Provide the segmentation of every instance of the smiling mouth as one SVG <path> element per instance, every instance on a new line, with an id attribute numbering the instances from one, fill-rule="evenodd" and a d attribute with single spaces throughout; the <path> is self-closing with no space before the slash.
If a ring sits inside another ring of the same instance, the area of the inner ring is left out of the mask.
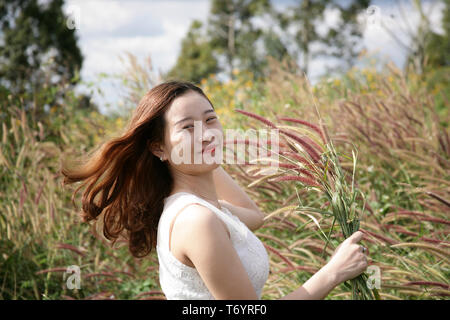
<path id="1" fill-rule="evenodd" d="M 209 152 L 210 152 L 214 151 L 217 146 L 218 145 L 214 145 L 210 146 L 207 146 L 204 150 L 203 148 L 202 153 Z"/>

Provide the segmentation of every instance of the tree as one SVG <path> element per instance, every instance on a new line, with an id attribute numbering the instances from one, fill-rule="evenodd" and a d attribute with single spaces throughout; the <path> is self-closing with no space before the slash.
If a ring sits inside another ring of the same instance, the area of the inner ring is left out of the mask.
<path id="1" fill-rule="evenodd" d="M 345 2 L 337 0 L 301 0 L 295 5 L 282 12 L 276 12 L 275 15 L 282 30 L 284 31 L 288 41 L 296 44 L 293 55 L 297 61 L 300 59 L 300 66 L 306 74 L 308 73 L 311 59 L 321 56 L 325 56 L 338 58 L 342 62 L 347 63 L 349 66 L 360 50 L 357 45 L 362 35 L 357 19 L 358 14 L 369 6 L 370 0 L 350 0 Z M 336 25 L 330 25 L 326 31 L 320 31 L 319 28 L 326 25 L 325 16 L 326 11 L 330 12 L 334 10 L 338 12 L 339 19 Z M 288 30 L 293 30 L 293 35 L 289 34 Z"/>
<path id="2" fill-rule="evenodd" d="M 357 44 L 361 37 L 360 27 L 357 21 L 358 14 L 369 5 L 370 0 L 350 0 L 344 2 L 340 0 L 303 0 L 281 12 L 276 11 L 269 0 L 211 0 L 211 7 L 206 27 L 207 35 L 205 39 L 209 42 L 208 53 L 215 57 L 220 72 L 226 72 L 230 78 L 234 78 L 233 69 L 250 70 L 256 78 L 264 76 L 267 71 L 267 62 L 269 56 L 279 60 L 298 61 L 301 57 L 301 67 L 307 73 L 311 59 L 320 56 L 331 56 L 350 64 L 360 51 Z M 337 10 L 340 18 L 337 24 L 330 26 L 324 34 L 320 29 L 324 23 L 326 10 Z M 193 58 L 182 50 L 180 58 L 184 65 L 190 65 Z M 295 34 L 289 34 L 293 29 Z"/>
<path id="3" fill-rule="evenodd" d="M 426 66 L 427 68 L 446 67 L 450 67 L 450 0 L 445 0 L 445 4 L 442 21 L 442 25 L 444 32 L 442 35 L 431 31 L 426 41 L 425 46 Z"/>
<path id="4" fill-rule="evenodd" d="M 207 27 L 212 47 L 217 54 L 223 56 L 226 64 L 221 69 L 227 72 L 230 78 L 234 78 L 233 71 L 236 68 L 250 70 L 257 76 L 262 72 L 261 68 L 264 63 L 264 59 L 263 54 L 256 49 L 258 40 L 263 39 L 264 33 L 262 29 L 254 26 L 254 19 L 260 17 L 270 12 L 272 8 L 269 0 L 212 0 L 210 14 Z"/>
<path id="5" fill-rule="evenodd" d="M 267 55 L 280 60 L 290 55 L 278 35 L 269 30 L 265 30 L 255 25 L 255 19 L 266 19 L 272 15 L 272 8 L 269 0 L 212 0 L 210 12 L 206 26 L 197 21 L 194 22 L 182 44 L 182 48 L 176 64 L 169 72 L 168 76 L 194 80 L 198 82 L 212 73 L 225 72 L 230 78 L 234 78 L 233 69 L 250 70 L 256 78 L 264 75 L 267 64 Z"/>
<path id="6" fill-rule="evenodd" d="M 428 8 L 425 8 L 422 1 L 418 0 L 411 0 L 412 9 L 415 10 L 419 17 L 417 27 L 413 28 L 413 24 L 411 20 L 411 15 L 408 15 L 402 3 L 398 1 L 399 20 L 401 20 L 406 27 L 401 27 L 397 22 L 395 30 L 381 19 L 380 21 L 381 25 L 391 38 L 401 47 L 406 51 L 406 72 L 411 70 L 418 74 L 423 74 L 427 67 L 440 66 L 444 66 L 446 59 L 448 64 L 449 41 L 448 43 L 449 16 L 449 0 L 445 0 L 445 6 L 443 20 L 444 35 L 440 35 L 434 32 L 431 27 L 432 25 L 430 18 L 431 14 L 438 4 L 443 4 L 439 1 L 434 1 L 428 2 Z M 398 17 L 392 15 L 393 19 Z"/>
<path id="7" fill-rule="evenodd" d="M 163 78 L 174 78 L 191 81 L 198 84 L 202 79 L 218 72 L 218 63 L 213 54 L 213 49 L 201 31 L 203 25 L 200 21 L 194 20 L 191 25 L 186 37 L 182 42 L 180 55 L 178 57 L 175 65 Z"/>
<path id="8" fill-rule="evenodd" d="M 0 2 L 0 85 L 6 87 L 13 93 L 25 92 L 37 87 L 44 81 L 48 83 L 65 81 L 70 82 L 82 67 L 82 54 L 77 45 L 77 37 L 74 29 L 67 26 L 67 18 L 61 9 L 65 0 L 50 0 L 46 1 L 30 0 L 10 0 Z"/>

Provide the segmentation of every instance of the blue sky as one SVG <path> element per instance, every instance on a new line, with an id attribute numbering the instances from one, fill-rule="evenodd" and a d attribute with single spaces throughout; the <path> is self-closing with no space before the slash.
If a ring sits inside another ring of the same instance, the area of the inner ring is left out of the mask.
<path id="1" fill-rule="evenodd" d="M 206 22 L 209 10 L 210 0 L 132 0 L 118 1 L 106 0 L 66 0 L 65 11 L 74 15 L 80 45 L 84 58 L 81 76 L 85 81 L 94 81 L 96 85 L 101 88 L 104 94 L 94 93 L 94 101 L 99 105 L 102 112 L 107 112 L 107 104 L 111 104 L 113 109 L 121 103 L 120 85 L 109 80 L 99 80 L 97 74 L 102 73 L 113 74 L 123 72 L 124 66 L 118 58 L 128 51 L 137 56 L 141 61 L 150 55 L 155 70 L 167 71 L 175 64 L 181 43 L 193 19 L 197 19 Z M 382 20 L 400 39 L 407 39 L 404 30 L 413 29 L 417 26 L 418 17 L 409 0 L 399 1 L 372 1 L 377 11 L 370 15 L 363 11 L 360 16 L 362 22 L 366 22 L 364 30 L 363 44 L 371 53 L 375 53 L 384 61 L 390 60 L 401 67 L 404 62 L 406 50 L 396 43 L 379 24 Z M 433 23 L 435 30 L 439 31 L 443 5 L 439 3 L 433 7 L 433 1 L 423 1 L 425 9 L 430 10 L 430 19 Z M 313 61 L 310 67 L 310 78 L 314 80 L 325 72 L 325 67 L 332 62 L 326 59 L 318 59 Z M 280 10 L 295 2 L 294 0 L 279 0 L 271 2 Z M 326 22 L 332 24 L 338 17 L 334 11 L 326 12 Z M 401 17 L 400 7 L 407 19 Z M 89 91 L 81 86 L 80 91 Z M 268 23 L 265 27 L 274 28 Z"/>

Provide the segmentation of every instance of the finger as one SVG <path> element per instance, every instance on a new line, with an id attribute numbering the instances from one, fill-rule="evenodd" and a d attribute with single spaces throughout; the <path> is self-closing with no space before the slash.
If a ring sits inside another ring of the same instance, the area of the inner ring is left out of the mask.
<path id="1" fill-rule="evenodd" d="M 363 233 L 363 240 L 365 240 L 369 239 L 370 235 L 370 234 L 367 233 L 367 231 L 361 228 L 357 231 L 359 231 Z"/>
<path id="2" fill-rule="evenodd" d="M 364 233 L 362 234 L 368 235 L 368 232 L 362 228 L 361 228 L 357 231 Z"/>
<path id="3" fill-rule="evenodd" d="M 369 254 L 369 249 L 362 244 L 359 244 L 360 249 L 362 253 L 366 256 L 370 255 Z"/>
<path id="4" fill-rule="evenodd" d="M 356 243 L 362 240 L 364 233 L 360 231 L 357 231 L 354 233 L 348 238 L 350 242 L 355 243 Z"/>

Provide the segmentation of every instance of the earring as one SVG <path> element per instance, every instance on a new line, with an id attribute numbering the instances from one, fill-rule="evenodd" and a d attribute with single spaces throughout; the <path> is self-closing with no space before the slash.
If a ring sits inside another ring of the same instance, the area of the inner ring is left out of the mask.
<path id="1" fill-rule="evenodd" d="M 163 161 L 162 156 L 160 156 L 160 161 Z"/>

